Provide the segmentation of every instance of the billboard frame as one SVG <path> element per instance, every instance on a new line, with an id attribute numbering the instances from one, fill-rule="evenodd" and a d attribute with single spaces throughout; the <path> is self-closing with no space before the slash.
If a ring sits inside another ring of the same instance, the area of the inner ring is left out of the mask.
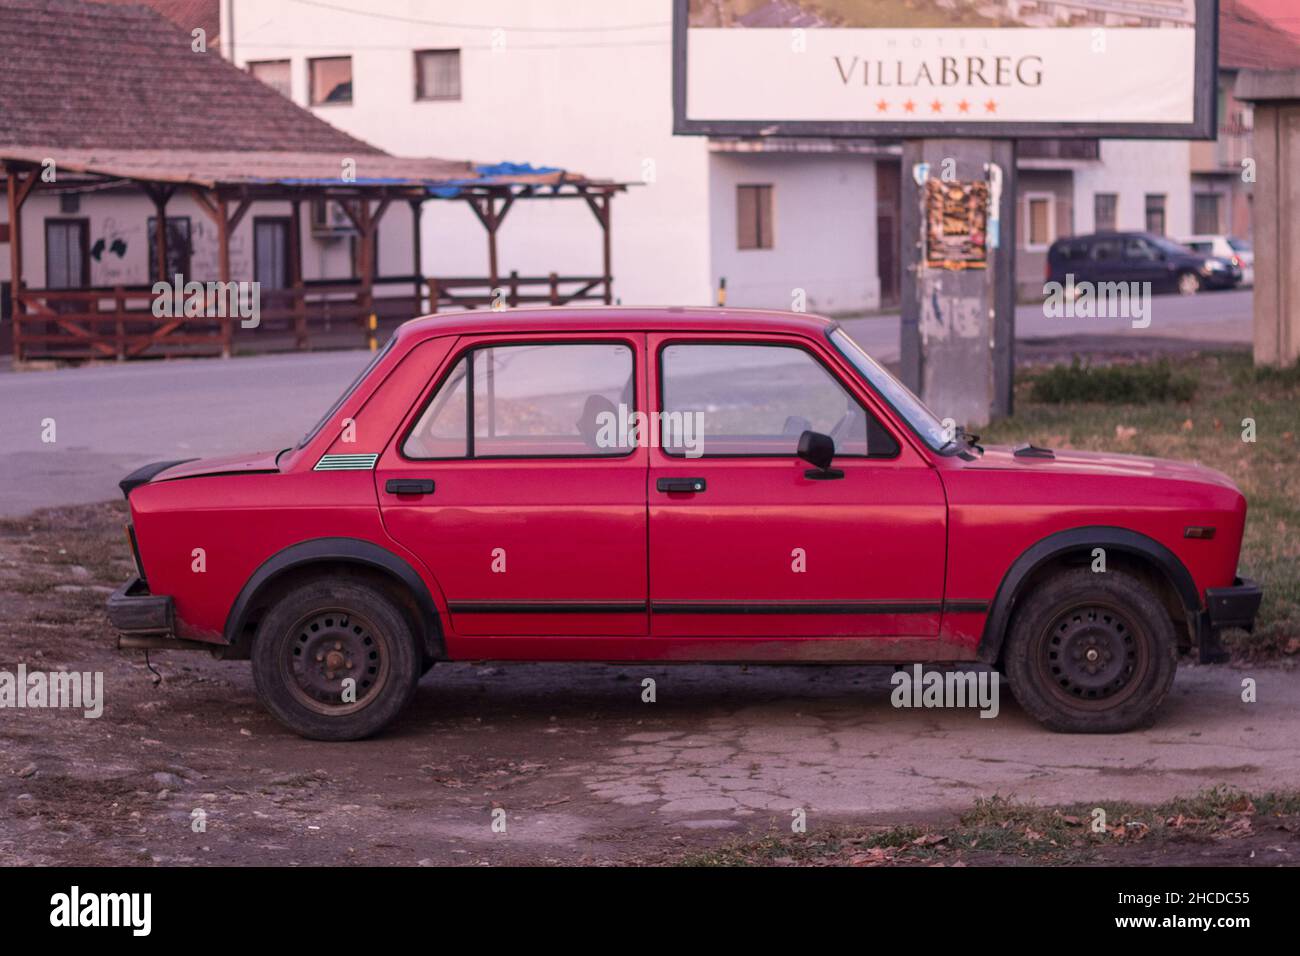
<path id="1" fill-rule="evenodd" d="M 688 0 L 673 0 L 672 42 L 673 98 L 673 133 L 679 135 L 817 137 L 843 137 L 897 139 L 928 138 L 1070 138 L 1209 140 L 1217 139 L 1218 0 L 1196 0 L 1194 91 L 1194 115 L 1192 123 L 1176 124 L 1068 122 L 1003 122 L 943 121 L 935 122 L 760 120 L 696 120 L 686 116 L 687 76 Z"/>

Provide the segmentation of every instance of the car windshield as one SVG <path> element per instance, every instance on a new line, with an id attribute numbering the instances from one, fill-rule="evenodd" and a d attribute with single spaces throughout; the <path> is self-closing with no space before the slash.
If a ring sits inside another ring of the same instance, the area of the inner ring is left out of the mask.
<path id="1" fill-rule="evenodd" d="M 1186 254 L 1188 247 L 1160 237 L 1149 237 L 1148 241 L 1166 253 L 1181 254 Z"/>
<path id="2" fill-rule="evenodd" d="M 393 346 L 397 336 L 393 336 L 371 359 L 321 418 L 302 438 L 294 448 L 300 449 L 313 439 L 359 385 L 379 363 Z"/>
<path id="3" fill-rule="evenodd" d="M 1252 252 L 1252 243 L 1248 240 L 1233 238 L 1227 240 L 1230 247 L 1236 252 Z"/>
<path id="4" fill-rule="evenodd" d="M 882 397 L 933 450 L 940 451 L 952 443 L 945 437 L 946 431 L 944 425 L 930 409 L 902 383 L 873 359 L 840 328 L 834 328 L 829 335 L 830 341 L 844 357 L 848 359 L 876 392 Z"/>

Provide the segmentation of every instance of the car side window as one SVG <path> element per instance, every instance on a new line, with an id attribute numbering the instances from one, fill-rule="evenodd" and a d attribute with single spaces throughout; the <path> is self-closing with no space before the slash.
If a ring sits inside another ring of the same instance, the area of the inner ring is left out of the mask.
<path id="1" fill-rule="evenodd" d="M 402 454 L 412 459 L 621 456 L 631 452 L 637 435 L 625 425 L 634 414 L 633 350 L 623 343 L 539 343 L 476 348 L 459 359 L 447 374 L 403 442 Z"/>
<path id="2" fill-rule="evenodd" d="M 1119 240 L 1111 239 L 1098 240 L 1093 246 L 1092 253 L 1092 258 L 1097 261 L 1111 261 L 1120 259 L 1120 244 Z"/>
<path id="3" fill-rule="evenodd" d="M 1125 242 L 1125 257 L 1133 260 L 1153 260 L 1157 258 L 1156 250 L 1145 240 L 1138 238 L 1131 238 Z"/>
<path id="4" fill-rule="evenodd" d="M 667 454 L 712 457 L 739 456 L 793 456 L 802 431 L 809 430 L 829 435 L 835 442 L 837 455 L 855 457 L 895 457 L 900 449 L 894 438 L 811 353 L 801 348 L 777 344 L 667 344 L 660 352 L 662 404 L 660 443 Z"/>

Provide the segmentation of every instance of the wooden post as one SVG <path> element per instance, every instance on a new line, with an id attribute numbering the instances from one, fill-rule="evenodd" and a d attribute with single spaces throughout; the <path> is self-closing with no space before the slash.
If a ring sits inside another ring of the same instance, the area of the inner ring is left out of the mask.
<path id="1" fill-rule="evenodd" d="M 611 236 L 611 221 L 612 195 L 608 192 L 604 192 L 602 200 L 602 214 L 601 221 L 603 236 L 603 265 L 604 287 L 604 304 L 608 305 L 612 304 L 612 270 L 611 259 L 612 255 Z"/>
<path id="2" fill-rule="evenodd" d="M 422 297 L 424 290 L 424 277 L 422 271 L 422 246 L 421 223 L 423 203 L 423 199 L 411 199 L 409 203 L 412 213 L 413 282 L 415 298 L 415 310 L 417 315 L 422 313 L 423 309 Z"/>
<path id="3" fill-rule="evenodd" d="M 580 186 L 582 196 L 601 227 L 603 239 L 602 248 L 602 282 L 604 289 L 603 301 L 607 305 L 612 304 L 611 243 L 611 232 L 610 228 L 612 197 L 610 192 L 604 191 L 594 196 Z"/>
<path id="4" fill-rule="evenodd" d="M 554 306 L 559 304 L 558 281 L 557 273 L 553 271 L 549 274 L 549 304 Z"/>
<path id="5" fill-rule="evenodd" d="M 141 186 L 153 202 L 155 209 L 155 230 L 154 234 L 155 254 L 155 266 L 158 280 L 171 284 L 173 277 L 168 275 L 167 260 L 166 204 L 170 196 L 170 190 L 146 183 Z"/>
<path id="6" fill-rule="evenodd" d="M 224 286 L 231 281 L 231 272 L 229 242 L 231 227 L 229 218 L 227 201 L 224 196 L 218 195 L 217 202 L 217 219 L 219 262 L 219 280 Z M 222 358 L 230 358 L 232 353 L 233 325 L 233 317 L 227 315 L 222 321 Z"/>
<path id="7" fill-rule="evenodd" d="M 22 206 L 39 177 L 35 171 L 30 171 L 25 181 L 20 179 L 20 167 L 10 164 L 6 168 L 11 274 L 11 308 L 13 327 L 13 359 L 16 364 L 23 361 L 24 355 L 21 331 L 22 319 L 26 304 L 22 301 L 23 273 L 21 214 Z"/>
<path id="8" fill-rule="evenodd" d="M 485 202 L 487 211 L 486 226 L 488 232 L 490 297 L 494 296 L 499 280 L 498 255 L 496 237 L 498 223 L 496 209 L 495 197 L 487 196 Z"/>
<path id="9" fill-rule="evenodd" d="M 296 348 L 305 349 L 309 347 L 309 336 L 306 313 L 302 260 L 301 216 L 301 200 L 296 198 L 291 201 L 290 245 L 289 254 L 290 277 L 293 293 L 293 320 Z"/>

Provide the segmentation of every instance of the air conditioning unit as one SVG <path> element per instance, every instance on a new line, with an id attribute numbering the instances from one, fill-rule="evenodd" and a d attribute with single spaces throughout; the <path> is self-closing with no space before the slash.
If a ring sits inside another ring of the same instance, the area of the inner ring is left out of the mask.
<path id="1" fill-rule="evenodd" d="M 319 237 L 341 237 L 356 234 L 356 228 L 338 201 L 325 199 L 314 199 L 311 203 L 311 230 L 313 235 Z"/>

